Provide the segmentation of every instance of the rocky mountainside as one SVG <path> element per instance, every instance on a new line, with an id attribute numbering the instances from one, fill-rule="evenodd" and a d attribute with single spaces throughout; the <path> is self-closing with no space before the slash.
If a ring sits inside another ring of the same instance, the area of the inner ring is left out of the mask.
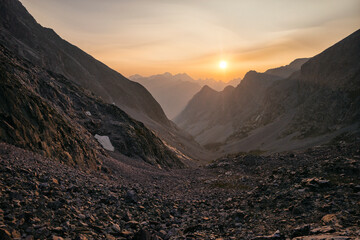
<path id="1" fill-rule="evenodd" d="M 60 161 L 72 165 L 94 169 L 99 165 L 98 155 L 106 155 L 93 136 L 107 136 L 114 148 L 116 153 L 120 153 L 129 157 L 141 159 L 151 164 L 166 167 L 183 167 L 182 162 L 178 159 L 177 154 L 164 145 L 165 144 L 141 123 L 134 120 L 116 106 L 104 102 L 92 94 L 73 83 L 64 76 L 35 66 L 30 62 L 18 58 L 4 47 L 0 45 L 0 71 L 1 75 L 0 90 L 0 123 L 1 141 L 41 153 L 47 156 L 56 158 Z"/>
<path id="2" fill-rule="evenodd" d="M 158 136 L 170 147 L 179 154 L 189 159 L 193 158 L 197 160 L 209 159 L 208 155 L 196 141 L 187 133 L 180 129 L 172 122 L 167 118 L 161 107 L 147 90 L 140 84 L 127 79 L 117 72 L 106 66 L 78 48 L 59 37 L 52 29 L 45 28 L 38 24 L 35 20 L 26 10 L 18 0 L 0 0 L 0 43 L 16 55 L 26 59 L 35 65 L 64 76 L 68 79 L 99 96 L 106 102 L 113 104 L 119 107 L 133 118 L 144 123 L 149 128 Z"/>
<path id="3" fill-rule="evenodd" d="M 269 70 L 264 73 L 249 72 L 238 86 L 230 91 L 203 95 L 201 90 L 175 120 L 175 122 L 190 133 L 202 144 L 219 152 L 227 153 L 241 151 L 257 150 L 266 151 L 277 151 L 302 148 L 329 141 L 333 137 L 346 131 L 358 131 L 359 113 L 359 89 L 360 31 L 356 31 L 348 37 L 316 56 L 308 60 L 304 59 L 297 60 L 287 66 Z M 224 101 L 214 106 L 204 104 L 199 107 L 198 99 L 207 98 L 204 102 L 212 102 L 211 98 L 219 98 L 219 93 Z M 288 76 L 292 70 L 290 77 L 282 78 Z"/>
<path id="4" fill-rule="evenodd" d="M 132 80 L 138 82 L 147 88 L 149 91 L 160 104 L 164 110 L 166 114 L 170 119 L 174 119 L 185 107 L 191 98 L 205 85 L 207 85 L 214 89 L 219 90 L 223 90 L 227 85 L 232 85 L 236 86 L 240 81 L 240 79 L 235 79 L 227 83 L 221 81 L 217 81 L 210 79 L 200 80 L 195 80 L 185 73 L 181 74 L 172 75 L 171 73 L 166 73 L 162 74 L 154 75 L 148 77 L 144 77 L 137 74 L 129 77 Z"/>
<path id="5" fill-rule="evenodd" d="M 144 87 L 137 83 L 130 81 L 123 76 L 92 57 L 75 46 L 62 39 L 51 29 L 45 28 L 38 24 L 35 20 L 26 10 L 18 0 L 0 0 L 0 42 L 9 49 L 33 63 L 52 71 L 63 75 L 72 81 L 93 92 L 107 102 L 115 104 L 132 116 L 141 121 L 150 120 L 166 125 L 170 124 L 159 104 L 155 101 L 151 95 Z"/>

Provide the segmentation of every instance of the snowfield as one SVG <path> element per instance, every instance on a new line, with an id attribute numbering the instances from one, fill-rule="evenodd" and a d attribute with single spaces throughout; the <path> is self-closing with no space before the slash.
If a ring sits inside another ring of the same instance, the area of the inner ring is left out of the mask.
<path id="1" fill-rule="evenodd" d="M 95 133 L 95 137 L 105 150 L 112 151 L 114 151 L 114 146 L 112 145 L 110 140 L 108 136 L 103 136 L 96 134 Z"/>

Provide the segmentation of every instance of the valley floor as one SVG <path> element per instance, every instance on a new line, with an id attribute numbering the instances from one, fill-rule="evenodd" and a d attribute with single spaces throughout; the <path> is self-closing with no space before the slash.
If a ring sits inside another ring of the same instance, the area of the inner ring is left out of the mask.
<path id="1" fill-rule="evenodd" d="M 301 152 L 292 152 L 267 156 L 238 155 L 220 159 L 202 168 L 166 171 L 126 159 L 121 162 L 111 157 L 104 159 L 103 172 L 85 172 L 57 163 L 33 153 L 6 144 L 0 143 L 0 239 L 207 239 L 360 239 L 360 152 L 358 143 L 348 144 L 341 142 L 334 145 L 314 148 Z"/>

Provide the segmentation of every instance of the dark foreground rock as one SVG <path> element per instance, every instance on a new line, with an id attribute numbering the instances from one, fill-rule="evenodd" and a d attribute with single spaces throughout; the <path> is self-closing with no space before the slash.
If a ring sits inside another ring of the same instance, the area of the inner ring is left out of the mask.
<path id="1" fill-rule="evenodd" d="M 103 158 L 104 168 L 111 169 L 111 173 L 100 172 L 86 173 L 50 160 L 39 155 L 5 144 L 0 144 L 0 239 L 174 239 L 333 239 L 360 239 L 360 153 L 358 144 L 341 144 L 333 146 L 318 147 L 306 151 L 272 155 L 267 157 L 246 155 L 230 156 L 216 161 L 204 168 L 167 171 L 161 170 L 146 164 L 138 165 L 124 157 L 122 162 L 108 158 Z"/>

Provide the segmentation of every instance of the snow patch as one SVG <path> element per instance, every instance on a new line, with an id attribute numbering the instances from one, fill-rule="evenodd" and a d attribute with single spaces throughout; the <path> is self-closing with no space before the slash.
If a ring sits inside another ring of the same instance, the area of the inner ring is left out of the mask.
<path id="1" fill-rule="evenodd" d="M 112 151 L 114 151 L 114 146 L 112 145 L 108 136 L 101 136 L 97 134 L 95 134 L 95 137 L 105 150 Z"/>
<path id="2" fill-rule="evenodd" d="M 88 116 L 92 116 L 92 115 L 90 111 L 87 111 L 84 113 Z"/>

